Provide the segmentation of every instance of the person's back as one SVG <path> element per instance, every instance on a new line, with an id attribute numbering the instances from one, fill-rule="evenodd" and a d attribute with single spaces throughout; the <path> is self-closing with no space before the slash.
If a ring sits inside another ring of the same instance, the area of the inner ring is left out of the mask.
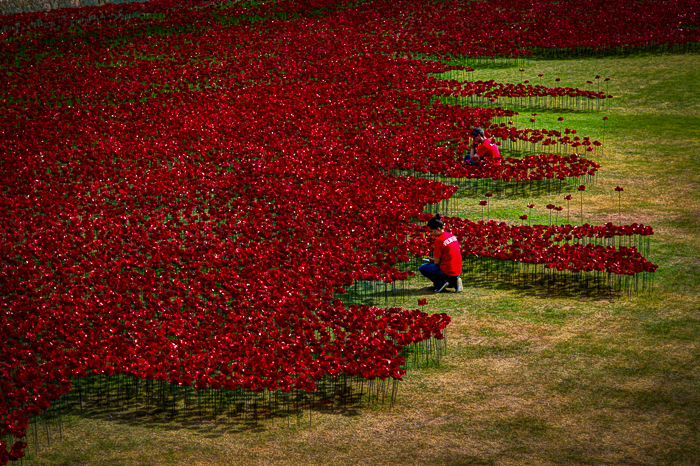
<path id="1" fill-rule="evenodd" d="M 490 162 L 500 162 L 502 159 L 500 152 L 497 145 L 490 139 L 487 137 L 477 149 L 475 153 L 478 155 L 480 160 Z"/>

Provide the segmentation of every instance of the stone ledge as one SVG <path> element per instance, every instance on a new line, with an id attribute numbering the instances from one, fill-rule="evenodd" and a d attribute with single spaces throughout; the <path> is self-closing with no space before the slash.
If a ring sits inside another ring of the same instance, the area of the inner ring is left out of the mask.
<path id="1" fill-rule="evenodd" d="M 130 1 L 128 0 L 0 0 L 0 15 L 5 15 L 21 13 L 28 13 L 40 11 L 47 11 L 62 8 L 66 8 L 86 6 L 100 6 L 109 3 L 124 3 Z M 143 0 L 130 0 L 132 1 L 145 1 Z"/>

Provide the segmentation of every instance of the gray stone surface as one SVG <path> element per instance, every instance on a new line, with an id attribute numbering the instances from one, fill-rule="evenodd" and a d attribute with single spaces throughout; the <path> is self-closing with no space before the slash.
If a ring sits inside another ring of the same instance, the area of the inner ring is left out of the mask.
<path id="1" fill-rule="evenodd" d="M 4 15 L 20 13 L 25 13 L 51 10 L 59 8 L 66 8 L 84 6 L 98 6 L 110 3 L 124 3 L 124 0 L 34 0 L 0 0 L 0 14 Z M 134 1 L 145 1 L 143 0 L 131 0 Z"/>

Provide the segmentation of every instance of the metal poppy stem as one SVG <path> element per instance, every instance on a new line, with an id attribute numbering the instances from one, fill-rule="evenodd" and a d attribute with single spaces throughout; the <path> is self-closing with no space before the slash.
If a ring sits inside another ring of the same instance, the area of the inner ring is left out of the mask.
<path id="1" fill-rule="evenodd" d="M 619 196 L 618 203 L 618 220 L 620 223 L 621 225 L 621 191 L 618 191 Z"/>

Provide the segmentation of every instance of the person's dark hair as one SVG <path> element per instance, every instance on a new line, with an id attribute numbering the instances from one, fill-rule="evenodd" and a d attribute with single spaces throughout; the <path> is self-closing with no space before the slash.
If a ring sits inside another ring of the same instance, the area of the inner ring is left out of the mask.
<path id="1" fill-rule="evenodd" d="M 473 129 L 471 133 L 471 136 L 482 135 L 480 136 L 485 137 L 485 134 L 483 129 L 479 127 L 477 127 Z"/>
<path id="2" fill-rule="evenodd" d="M 444 227 L 444 224 L 440 215 L 441 214 L 437 214 L 437 215 L 428 221 L 427 226 L 432 229 L 439 229 Z"/>

